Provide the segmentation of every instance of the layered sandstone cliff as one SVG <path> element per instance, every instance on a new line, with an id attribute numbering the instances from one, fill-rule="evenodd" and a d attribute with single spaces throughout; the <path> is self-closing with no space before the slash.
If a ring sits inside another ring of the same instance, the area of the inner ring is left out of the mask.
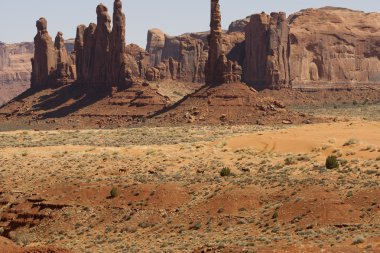
<path id="1" fill-rule="evenodd" d="M 186 82 L 204 82 L 205 79 L 204 74 L 205 62 L 207 58 L 207 53 L 205 50 L 205 45 L 203 41 L 188 34 L 186 34 L 179 36 L 171 36 L 164 33 L 158 29 L 152 29 L 148 31 L 146 52 L 149 54 L 149 58 L 146 75 L 147 80 L 152 81 L 164 79 L 169 79 L 178 80 Z"/>
<path id="2" fill-rule="evenodd" d="M 33 43 L 6 44 L 2 43 L 0 46 L 0 85 L 4 86 L 7 85 L 15 85 L 19 84 L 28 85 L 30 84 L 31 62 L 30 60 L 33 56 L 34 48 Z"/>
<path id="3" fill-rule="evenodd" d="M 33 49 L 34 51 L 33 43 L 29 43 L 7 44 L 2 43 L 0 46 L 0 106 L 26 90 L 30 87 L 31 69 L 31 59 L 33 55 Z"/>
<path id="4" fill-rule="evenodd" d="M 171 79 L 186 82 L 210 83 L 218 84 L 226 81 L 230 82 L 239 79 L 240 81 L 241 69 L 240 65 L 244 62 L 244 34 L 236 27 L 232 25 L 231 31 L 224 31 L 221 27 L 221 20 L 220 9 L 218 1 L 211 1 L 211 15 L 210 32 L 188 33 L 178 36 L 171 36 L 166 34 L 160 30 L 155 28 L 148 31 L 146 51 L 149 56 L 147 71 L 145 76 L 147 80 L 152 81 L 167 79 Z M 210 69 L 209 76 L 211 80 L 206 81 L 206 68 Z M 207 61 L 211 58 L 215 60 Z M 235 76 L 231 73 L 235 71 Z M 225 75 L 224 72 L 229 73 Z"/>
<path id="5" fill-rule="evenodd" d="M 100 4 L 97 9 L 97 24 L 91 24 L 87 27 L 83 25 L 78 27 L 75 43 L 75 60 L 70 54 L 69 58 L 76 63 L 76 68 L 60 68 L 60 53 L 62 41 L 55 46 L 55 55 L 50 54 L 51 44 L 43 21 L 36 37 L 35 61 L 38 65 L 33 72 L 39 78 L 44 77 L 38 83 L 46 84 L 45 80 L 52 70 L 58 69 L 58 74 L 64 69 L 67 76 L 74 79 L 76 74 L 79 82 L 91 87 L 101 87 L 122 86 L 130 80 L 138 78 L 153 81 L 169 79 L 185 82 L 197 82 L 212 85 L 240 80 L 240 75 L 243 74 L 243 81 L 258 89 L 271 89 L 315 87 L 331 87 L 350 84 L 359 85 L 376 84 L 380 83 L 380 14 L 359 12 L 338 8 L 306 9 L 287 18 L 285 13 L 259 14 L 232 23 L 227 31 L 222 30 L 218 0 L 211 0 L 211 15 L 210 32 L 192 33 L 172 37 L 157 29 L 149 30 L 146 51 L 133 44 L 125 46 L 125 17 L 120 0 L 116 0 L 114 4 L 113 25 L 106 6 Z M 53 60 L 49 57 L 58 58 Z"/>
<path id="6" fill-rule="evenodd" d="M 252 15 L 250 21 L 246 27 L 245 34 L 246 39 L 245 44 L 245 52 L 244 73 L 243 80 L 256 88 L 262 89 L 266 88 L 275 89 L 279 89 L 289 87 L 289 74 L 290 70 L 289 57 L 289 28 L 285 13 L 272 13 L 269 15 L 262 13 L 260 14 Z"/>
<path id="7" fill-rule="evenodd" d="M 325 85 L 354 84 L 358 85 L 373 84 L 380 84 L 380 13 L 367 13 L 339 8 L 326 7 L 321 9 L 306 9 L 289 17 L 290 29 L 290 54 L 289 58 L 291 65 L 290 76 L 293 87 L 300 87 L 318 85 Z"/>
<path id="8" fill-rule="evenodd" d="M 31 60 L 34 55 L 34 43 L 30 42 L 24 42 L 22 43 L 9 44 L 1 43 L 0 46 L 0 105 L 4 104 L 16 96 L 20 94 L 29 88 L 30 88 L 32 67 Z M 68 53 L 72 51 L 73 45 L 73 41 L 67 40 L 65 42 L 65 46 Z"/>

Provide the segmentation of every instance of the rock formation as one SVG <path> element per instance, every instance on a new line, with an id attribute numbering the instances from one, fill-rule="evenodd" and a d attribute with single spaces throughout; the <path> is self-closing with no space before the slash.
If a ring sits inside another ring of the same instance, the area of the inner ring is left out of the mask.
<path id="1" fill-rule="evenodd" d="M 80 65 L 82 70 L 81 79 L 81 83 L 87 86 L 91 85 L 92 75 L 92 70 L 94 63 L 95 38 L 96 24 L 92 23 L 85 29 L 83 37 L 83 61 Z"/>
<path id="2" fill-rule="evenodd" d="M 126 50 L 125 33 L 126 19 L 122 9 L 122 4 L 121 0 L 115 0 L 114 5 L 113 24 L 110 41 L 110 56 L 111 72 L 110 70 L 111 75 L 109 79 L 109 83 L 113 86 L 125 86 L 126 70 L 126 60 L 125 56 Z"/>
<path id="3" fill-rule="evenodd" d="M 208 39 L 209 50 L 208 53 L 208 58 L 206 68 L 206 83 L 209 85 L 213 85 L 222 83 L 222 70 L 218 63 L 222 56 L 223 58 L 222 41 L 221 14 L 220 9 L 219 0 L 211 0 L 211 12 L 210 33 Z"/>
<path id="4" fill-rule="evenodd" d="M 77 27 L 77 33 L 75 43 L 75 47 L 76 63 L 78 75 L 78 81 L 82 84 L 88 87 L 109 88 L 109 87 L 124 86 L 127 75 L 128 59 L 133 60 L 131 57 L 126 55 L 125 32 L 125 16 L 122 10 L 122 4 L 121 0 L 115 0 L 114 5 L 113 22 L 113 26 L 111 31 L 111 19 L 108 13 L 107 7 L 102 4 L 98 5 L 96 10 L 97 16 L 97 25 L 92 23 L 88 27 L 81 25 Z"/>
<path id="5" fill-rule="evenodd" d="M 228 29 L 228 33 L 237 32 L 243 32 L 244 34 L 247 25 L 249 24 L 251 16 L 246 17 L 246 18 L 234 21 L 230 24 Z"/>
<path id="6" fill-rule="evenodd" d="M 327 7 L 319 9 L 308 9 L 295 14 L 289 17 L 290 29 L 290 53 L 291 71 L 290 75 L 292 86 L 296 88 L 311 87 L 336 87 L 341 85 L 345 86 L 350 85 L 361 86 L 369 84 L 380 84 L 380 13 L 367 13 L 340 8 Z"/>
<path id="7" fill-rule="evenodd" d="M 289 86 L 289 30 L 285 13 L 272 13 L 269 15 L 262 13 L 251 16 L 250 23 L 246 26 L 245 59 L 243 80 L 257 89 L 266 89 L 264 88 L 277 89 L 283 88 Z"/>
<path id="8" fill-rule="evenodd" d="M 96 87 L 101 87 L 103 88 L 108 86 L 109 75 L 111 75 L 109 66 L 110 58 L 110 41 L 111 25 L 111 21 L 110 17 L 108 13 L 108 8 L 102 4 L 99 4 L 96 9 L 97 17 L 97 26 L 95 31 L 94 40 L 93 60 L 90 63 L 90 85 Z"/>
<path id="9" fill-rule="evenodd" d="M 75 41 L 74 48 L 75 53 L 76 57 L 76 63 L 75 61 L 77 75 L 77 79 L 81 82 L 83 82 L 83 73 L 84 53 L 84 35 L 86 28 L 86 26 L 84 25 L 79 25 L 77 28 Z"/>
<path id="10" fill-rule="evenodd" d="M 32 73 L 31 84 L 32 88 L 44 88 L 48 87 L 51 82 L 51 75 L 55 72 L 57 63 L 55 50 L 53 42 L 47 30 L 47 20 L 44 18 L 40 18 L 36 23 L 37 30 L 37 34 L 34 39 L 34 43 L 35 47 L 34 57 L 32 60 Z"/>
<path id="11" fill-rule="evenodd" d="M 242 69 L 235 60 L 235 62 L 228 60 L 224 52 L 223 47 L 222 39 L 221 16 L 220 9 L 219 0 L 211 0 L 211 12 L 210 33 L 208 37 L 208 43 L 209 47 L 208 54 L 208 59 L 206 65 L 205 71 L 206 77 L 206 85 L 217 85 L 221 84 L 226 83 L 236 82 L 241 80 Z"/>
<path id="12" fill-rule="evenodd" d="M 130 44 L 126 46 L 126 78 L 133 81 L 134 78 L 143 79 L 149 65 L 150 59 L 150 55 L 146 51 L 135 44 Z"/>
<path id="13" fill-rule="evenodd" d="M 62 32 L 58 32 L 56 37 L 55 40 L 54 46 L 56 50 L 57 58 L 57 67 L 56 71 L 55 78 L 59 80 L 66 79 L 76 80 L 76 70 L 71 58 L 67 52 L 67 50 L 65 46 L 65 42 L 63 38 L 63 34 Z"/>
<path id="14" fill-rule="evenodd" d="M 166 43 L 165 38 L 166 40 L 165 35 L 161 30 L 157 29 L 151 29 L 148 31 L 147 40 L 146 50 L 150 55 L 150 60 L 149 65 L 153 67 L 161 63 L 163 51 Z"/>
<path id="15" fill-rule="evenodd" d="M 308 9 L 295 14 L 287 20 L 285 13 L 257 14 L 231 23 L 228 32 L 221 29 L 221 14 L 218 0 L 211 0 L 211 13 L 210 32 L 184 34 L 179 36 L 170 36 L 157 29 L 149 29 L 146 51 L 135 45 L 125 46 L 125 16 L 122 10 L 121 0 L 115 0 L 112 27 L 107 7 L 101 4 L 97 8 L 97 24 L 84 25 L 78 26 L 74 49 L 75 57 L 68 54 L 61 34 L 59 32 L 54 45 L 46 29 L 47 23 L 42 17 L 37 23 L 38 33 L 35 38 L 36 48 L 33 63 L 32 87 L 44 88 L 64 78 L 75 79 L 89 88 L 98 87 L 124 86 L 127 82 L 138 79 L 145 79 L 152 81 L 170 79 L 182 82 L 205 82 L 211 86 L 239 81 L 242 75 L 245 82 L 258 89 L 278 89 L 290 87 L 303 88 L 307 86 L 330 87 L 348 83 L 358 85 L 380 83 L 380 21 L 380 14 L 370 14 L 338 8 Z M 9 53 L 0 44 L 0 71 L 6 67 Z"/>
<path id="16" fill-rule="evenodd" d="M 194 38 L 189 35 L 183 35 L 174 37 L 167 35 L 157 29 L 153 29 L 148 32 L 147 53 L 149 53 L 149 59 L 147 71 L 148 76 L 146 80 L 155 81 L 165 79 L 179 80 L 185 82 L 205 82 L 204 74 L 205 62 L 207 58 L 207 53 L 204 49 L 205 45 L 200 39 Z M 157 70 L 162 74 L 158 75 L 151 75 Z"/>
<path id="17" fill-rule="evenodd" d="M 30 85 L 31 71 L 32 71 L 30 59 L 33 57 L 34 49 L 33 43 L 25 42 L 26 43 L 8 44 L 0 44 L 0 85 L 3 86 L 20 86 L 18 85 L 29 87 Z"/>

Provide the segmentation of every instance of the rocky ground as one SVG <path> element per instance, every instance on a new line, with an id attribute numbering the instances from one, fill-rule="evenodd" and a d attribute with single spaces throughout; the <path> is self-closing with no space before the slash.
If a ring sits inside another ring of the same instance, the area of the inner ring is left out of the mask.
<path id="1" fill-rule="evenodd" d="M 18 247 L 19 253 L 26 247 L 44 246 L 62 248 L 77 252 L 322 252 L 380 252 L 380 143 L 379 122 L 349 118 L 337 122 L 295 126 L 260 126 L 256 125 L 218 126 L 144 127 L 139 128 L 57 131 L 14 131 L 1 133 L 0 224 L 2 236 L 10 239 L 2 239 L 0 246 L 8 249 Z M 333 154 L 338 157 L 340 168 L 325 169 L 326 157 Z"/>
<path id="2" fill-rule="evenodd" d="M 376 88 L 357 89 L 297 90 L 286 89 L 275 91 L 266 90 L 258 92 L 241 83 L 226 84 L 216 87 L 203 87 L 199 84 L 183 83 L 167 80 L 162 82 L 144 83 L 135 83 L 131 88 L 123 90 L 101 91 L 89 93 L 76 85 L 68 85 L 57 88 L 47 89 L 38 92 L 28 91 L 16 98 L 6 105 L 0 108 L 0 130 L 33 129 L 46 130 L 65 129 L 112 128 L 146 126 L 164 126 L 226 124 L 230 125 L 243 124 L 273 125 L 328 122 L 345 112 L 339 109 L 349 107 L 356 110 L 359 116 L 363 108 L 377 112 L 380 101 L 380 90 Z M 324 113 L 320 113 L 317 117 L 313 110 L 322 110 L 323 107 Z"/>

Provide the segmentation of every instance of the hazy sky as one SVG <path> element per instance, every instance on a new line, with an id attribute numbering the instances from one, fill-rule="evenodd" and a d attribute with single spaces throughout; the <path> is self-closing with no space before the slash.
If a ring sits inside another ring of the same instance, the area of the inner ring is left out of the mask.
<path id="1" fill-rule="evenodd" d="M 58 31 L 62 31 L 66 39 L 75 37 L 76 25 L 83 24 L 96 23 L 96 6 L 102 1 L 108 7 L 111 17 L 113 9 L 113 0 L 3 0 L 0 18 L 0 41 L 8 43 L 27 41 L 32 41 L 36 33 L 35 22 L 39 17 L 46 17 L 48 21 L 48 30 L 53 38 Z M 187 32 L 207 31 L 209 24 L 209 0 L 123 0 L 124 8 L 127 19 L 126 35 L 128 43 L 136 43 L 145 48 L 147 30 L 151 28 L 158 28 L 171 35 L 177 35 Z M 380 12 L 380 4 L 378 0 L 274 0 L 221 0 L 223 23 L 223 27 L 227 28 L 231 21 L 245 17 L 249 15 L 263 11 L 269 12 L 276 11 L 284 11 L 290 14 L 301 9 L 312 7 L 334 6 L 345 7 L 368 12 Z"/>

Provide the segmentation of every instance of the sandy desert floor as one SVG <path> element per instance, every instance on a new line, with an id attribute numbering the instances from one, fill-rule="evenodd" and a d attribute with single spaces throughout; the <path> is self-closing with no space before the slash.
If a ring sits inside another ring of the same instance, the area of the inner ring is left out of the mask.
<path id="1" fill-rule="evenodd" d="M 353 119 L 340 122 L 297 126 L 268 127 L 264 126 L 192 126 L 161 128 L 140 128 L 105 130 L 45 131 L 17 131 L 0 133 L 0 232 L 4 238 L 0 242 L 0 249 L 10 252 L 17 246 L 33 247 L 50 245 L 78 252 L 200 252 L 204 249 L 215 250 L 209 252 L 380 252 L 380 122 Z M 326 157 L 332 154 L 338 157 L 341 168 L 329 170 L 325 167 Z"/>

